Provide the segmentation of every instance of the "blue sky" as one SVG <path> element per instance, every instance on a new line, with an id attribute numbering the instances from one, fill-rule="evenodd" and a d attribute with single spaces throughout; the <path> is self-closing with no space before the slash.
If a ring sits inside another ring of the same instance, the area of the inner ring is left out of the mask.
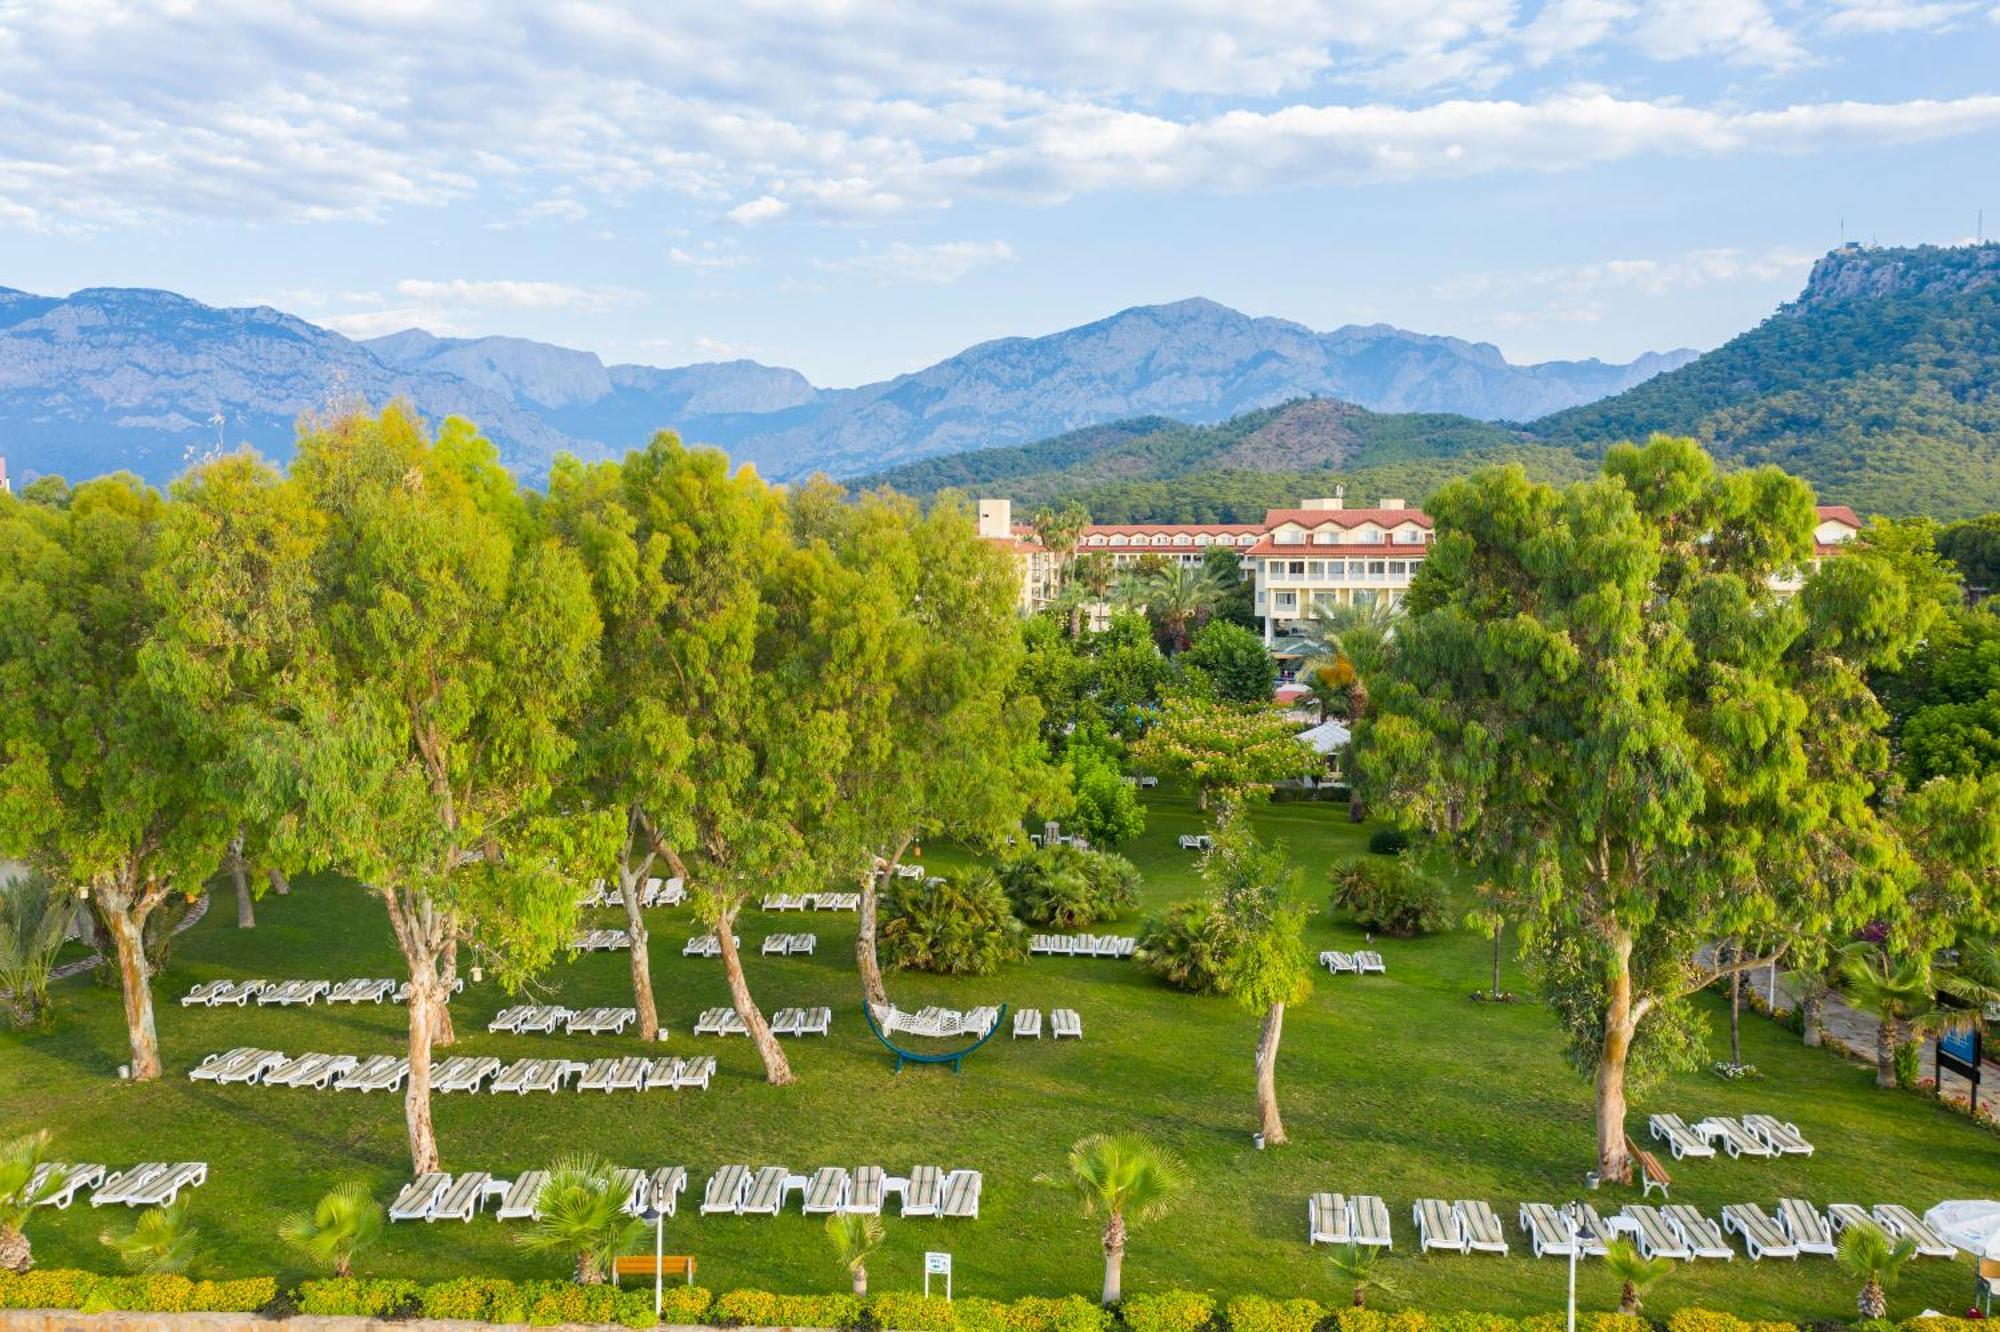
<path id="1" fill-rule="evenodd" d="M 270 303 L 360 337 L 418 324 L 444 334 L 514 333 L 659 365 L 750 355 L 841 386 L 916 368 L 985 338 L 1052 331 L 1132 305 L 1198 295 L 1322 328 L 1375 321 L 1495 342 L 1515 361 L 1715 345 L 1768 313 L 1842 235 L 1897 244 L 1967 240 L 1982 205 L 2000 234 L 2000 0 L 1546 0 L 1176 0 L 664 4 L 222 0 L 0 0 L 0 284 L 55 294 L 90 285 L 164 286 L 215 304 Z"/>

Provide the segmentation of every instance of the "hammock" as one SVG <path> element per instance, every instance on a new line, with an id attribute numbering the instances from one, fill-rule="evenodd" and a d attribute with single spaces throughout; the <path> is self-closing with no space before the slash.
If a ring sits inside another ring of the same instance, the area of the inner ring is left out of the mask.
<path id="1" fill-rule="evenodd" d="M 949 1064 L 955 1074 L 961 1071 L 961 1061 L 980 1048 L 1002 1029 L 1007 1017 L 1008 1005 L 1003 1003 L 988 1031 L 971 1045 L 949 1052 L 927 1053 L 909 1050 L 894 1043 L 880 1025 L 873 1011 L 873 1005 L 864 1001 L 864 1015 L 871 1031 L 886 1049 L 896 1056 L 895 1071 L 899 1073 L 905 1063 L 924 1065 Z"/>

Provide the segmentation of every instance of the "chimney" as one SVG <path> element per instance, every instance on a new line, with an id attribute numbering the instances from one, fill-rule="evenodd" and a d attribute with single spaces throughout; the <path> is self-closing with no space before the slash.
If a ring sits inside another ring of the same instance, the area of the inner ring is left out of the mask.
<path id="1" fill-rule="evenodd" d="M 1399 511 L 1407 509 L 1407 502 L 1404 498 L 1392 497 L 1383 497 L 1379 502 L 1378 507 L 1384 510 Z"/>
<path id="2" fill-rule="evenodd" d="M 977 503 L 977 529 L 980 536 L 985 538 L 1012 539 L 1011 500 L 1004 498 L 991 499 L 980 499 Z"/>
<path id="3" fill-rule="evenodd" d="M 1336 496 L 1334 497 L 1312 498 L 1304 500 L 1301 505 L 1302 510 L 1311 512 L 1334 511 L 1344 510 L 1344 497 Z"/>

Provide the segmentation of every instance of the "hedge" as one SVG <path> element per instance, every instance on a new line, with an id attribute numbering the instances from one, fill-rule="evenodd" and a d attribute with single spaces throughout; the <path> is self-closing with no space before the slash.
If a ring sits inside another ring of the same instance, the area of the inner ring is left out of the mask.
<path id="1" fill-rule="evenodd" d="M 1009 1304 L 973 1296 L 952 1301 L 896 1290 L 862 1298 L 839 1294 L 795 1295 L 742 1289 L 717 1296 L 698 1286 L 667 1285 L 663 1313 L 656 1318 L 651 1286 L 580 1286 L 569 1282 L 466 1278 L 425 1285 L 406 1280 L 352 1279 L 304 1281 L 291 1296 L 300 1313 L 391 1318 L 417 1317 L 541 1325 L 576 1323 L 651 1328 L 662 1322 L 681 1325 L 895 1329 L 899 1332 L 1566 1332 L 1562 1313 L 1517 1318 L 1481 1312 L 1386 1311 L 1324 1305 L 1312 1300 L 1238 1296 L 1221 1306 L 1211 1293 L 1177 1290 L 1132 1296 L 1115 1314 L 1080 1296 L 1021 1298 Z M 161 1312 L 258 1312 L 278 1304 L 278 1286 L 271 1277 L 209 1282 L 176 1275 L 106 1276 L 76 1270 L 53 1269 L 0 1275 L 0 1309 Z M 1668 1318 L 1664 1332 L 1803 1332 L 1796 1324 L 1747 1320 L 1706 1309 L 1681 1309 Z M 1643 1318 L 1604 1313 L 1579 1313 L 1579 1332 L 1654 1332 Z M 1951 1316 L 1896 1323 L 1894 1332 L 1985 1332 L 1985 1323 Z"/>

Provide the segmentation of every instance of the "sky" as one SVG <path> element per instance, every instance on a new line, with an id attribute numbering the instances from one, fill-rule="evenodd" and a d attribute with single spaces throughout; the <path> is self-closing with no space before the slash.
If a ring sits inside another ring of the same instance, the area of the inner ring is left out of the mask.
<path id="1" fill-rule="evenodd" d="M 840 387 L 912 370 L 993 337 L 1047 333 L 1137 305 L 1197 296 L 1322 329 L 1374 321 L 1495 343 L 1516 362 L 1718 345 L 1796 293 L 1814 258 L 1843 240 L 1946 244 L 2000 231 L 2000 0 L 1341 0 L 784 0 L 698 4 L 388 0 L 0 0 L 0 284 L 53 295 L 88 286 L 159 286 L 219 305 L 270 304 L 359 338 L 416 326 L 446 335 L 514 334 L 659 366 L 750 356 Z"/>

